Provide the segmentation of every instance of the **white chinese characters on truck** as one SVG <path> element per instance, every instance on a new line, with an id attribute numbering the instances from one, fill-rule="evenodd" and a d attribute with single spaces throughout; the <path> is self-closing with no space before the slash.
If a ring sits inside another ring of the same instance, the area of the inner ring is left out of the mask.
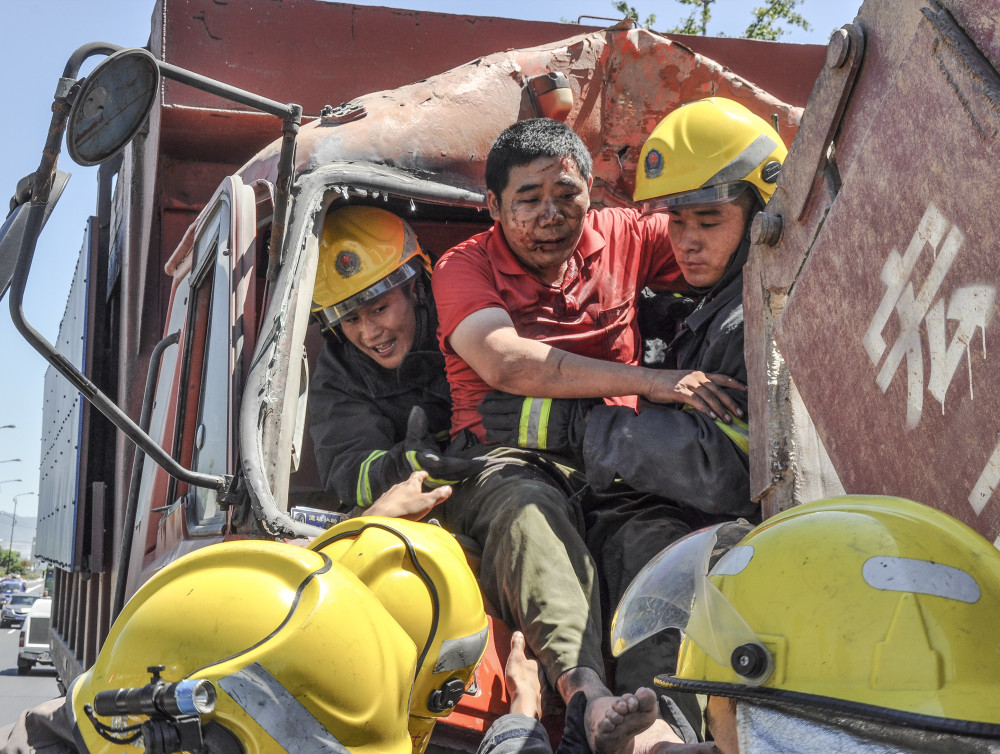
<path id="1" fill-rule="evenodd" d="M 1000 46 L 980 29 L 992 11 L 988 3 L 967 0 L 945 3 L 902 2 L 890 12 L 877 3 L 867 3 L 832 52 L 809 101 L 804 125 L 792 147 L 774 199 L 758 222 L 745 297 L 750 382 L 768 388 L 751 396 L 752 434 L 752 493 L 762 499 L 766 515 L 808 500 L 846 492 L 900 495 L 939 507 L 995 542 L 1000 536 L 1000 437 L 1000 397 L 994 374 L 998 272 L 994 261 L 997 237 L 991 194 L 981 190 L 975 177 L 991 174 L 999 157 L 996 140 L 997 114 L 992 93 L 1000 84 Z"/>

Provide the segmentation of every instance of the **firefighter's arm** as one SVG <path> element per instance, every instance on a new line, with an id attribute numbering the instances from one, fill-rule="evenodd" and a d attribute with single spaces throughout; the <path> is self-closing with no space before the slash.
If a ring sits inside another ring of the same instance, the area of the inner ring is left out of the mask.
<path id="1" fill-rule="evenodd" d="M 490 308 L 471 313 L 456 326 L 449 339 L 450 346 L 488 384 L 495 389 L 519 395 L 558 398 L 581 398 L 638 395 L 659 403 L 686 403 L 712 416 L 725 418 L 740 408 L 722 388 L 742 389 L 742 385 L 726 375 L 706 375 L 700 372 L 650 369 L 580 356 L 519 335 L 508 313 L 504 309 Z"/>
<path id="2" fill-rule="evenodd" d="M 591 411 L 584 440 L 583 453 L 588 480 L 597 489 L 606 489 L 616 477 L 638 491 L 660 495 L 708 513 L 750 517 L 757 515 L 757 505 L 750 500 L 747 425 L 738 420 L 729 425 L 714 421 L 702 413 L 673 407 L 646 405 L 638 414 L 624 407 L 598 406 Z"/>
<path id="3" fill-rule="evenodd" d="M 311 433 L 317 462 L 326 490 L 348 506 L 368 507 L 394 486 L 408 480 L 414 471 L 428 472 L 422 476 L 428 486 L 441 486 L 458 482 L 481 471 L 485 464 L 483 460 L 453 458 L 442 455 L 428 430 L 426 416 L 420 407 L 414 406 L 404 439 L 394 443 L 395 430 L 392 423 L 381 411 L 376 401 L 340 388 L 332 380 L 318 381 L 313 384 Z"/>
<path id="4" fill-rule="evenodd" d="M 379 404 L 358 387 L 331 347 L 325 347 L 319 357 L 310 388 L 309 407 L 311 417 L 310 430 L 319 473 L 325 490 L 336 497 L 346 506 L 369 505 L 393 485 L 406 480 L 412 470 L 405 462 L 405 448 L 392 422 L 383 412 Z"/>

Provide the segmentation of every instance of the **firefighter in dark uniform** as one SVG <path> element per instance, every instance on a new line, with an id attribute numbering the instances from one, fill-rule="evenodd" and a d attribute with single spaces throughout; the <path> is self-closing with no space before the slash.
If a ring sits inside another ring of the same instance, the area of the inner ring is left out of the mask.
<path id="1" fill-rule="evenodd" d="M 311 435 L 324 488 L 348 507 L 368 507 L 392 486 L 407 479 L 413 471 L 428 471 L 430 485 L 455 482 L 479 466 L 456 458 L 443 458 L 439 441 L 448 440 L 451 406 L 449 386 L 435 336 L 437 324 L 429 283 L 431 264 L 408 223 L 389 211 L 369 206 L 347 206 L 330 212 L 324 221 L 313 301 L 313 314 L 323 325 L 326 342 L 318 360 L 310 391 Z M 420 409 L 410 423 L 413 406 Z"/>

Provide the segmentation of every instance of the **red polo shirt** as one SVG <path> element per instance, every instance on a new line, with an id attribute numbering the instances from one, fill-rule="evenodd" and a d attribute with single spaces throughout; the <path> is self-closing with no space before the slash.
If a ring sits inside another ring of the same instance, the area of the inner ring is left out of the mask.
<path id="1" fill-rule="evenodd" d="M 633 209 L 604 209 L 589 212 L 581 239 L 568 264 L 567 272 L 559 285 L 548 285 L 526 270 L 510 249 L 498 225 L 447 251 L 437 263 L 432 281 L 439 322 L 439 338 L 453 397 L 452 434 L 469 427 L 482 440 L 484 433 L 476 406 L 492 388 L 449 346 L 448 339 L 458 324 L 471 314 L 482 309 L 501 308 L 508 312 L 519 335 L 580 355 L 630 364 L 638 363 L 640 340 L 636 320 L 636 295 L 645 287 L 659 290 L 681 290 L 685 287 L 667 234 L 668 215 L 659 213 L 643 218 Z M 635 395 L 610 401 L 635 407 Z"/>

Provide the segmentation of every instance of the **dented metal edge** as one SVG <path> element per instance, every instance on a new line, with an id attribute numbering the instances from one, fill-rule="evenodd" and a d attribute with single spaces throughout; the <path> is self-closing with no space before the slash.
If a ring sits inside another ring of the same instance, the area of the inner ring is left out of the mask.
<path id="1" fill-rule="evenodd" d="M 283 412 L 289 399 L 288 384 L 292 353 L 298 353 L 304 340 L 311 306 L 311 284 L 316 262 L 317 243 L 309 243 L 317 214 L 323 210 L 328 193 L 339 187 L 356 187 L 422 202 L 477 209 L 486 207 L 483 194 L 421 178 L 393 167 L 357 162 L 328 164 L 300 176 L 292 191 L 292 210 L 285 247 L 280 253 L 284 259 L 263 321 L 270 324 L 257 341 L 240 409 L 239 430 L 242 466 L 252 506 L 266 532 L 271 536 L 316 537 L 323 529 L 293 519 L 279 507 L 274 491 L 283 487 L 277 476 L 283 473 L 283 454 L 292 452 L 285 445 L 290 436 L 277 415 Z M 300 286 L 309 283 L 308 292 Z"/>

